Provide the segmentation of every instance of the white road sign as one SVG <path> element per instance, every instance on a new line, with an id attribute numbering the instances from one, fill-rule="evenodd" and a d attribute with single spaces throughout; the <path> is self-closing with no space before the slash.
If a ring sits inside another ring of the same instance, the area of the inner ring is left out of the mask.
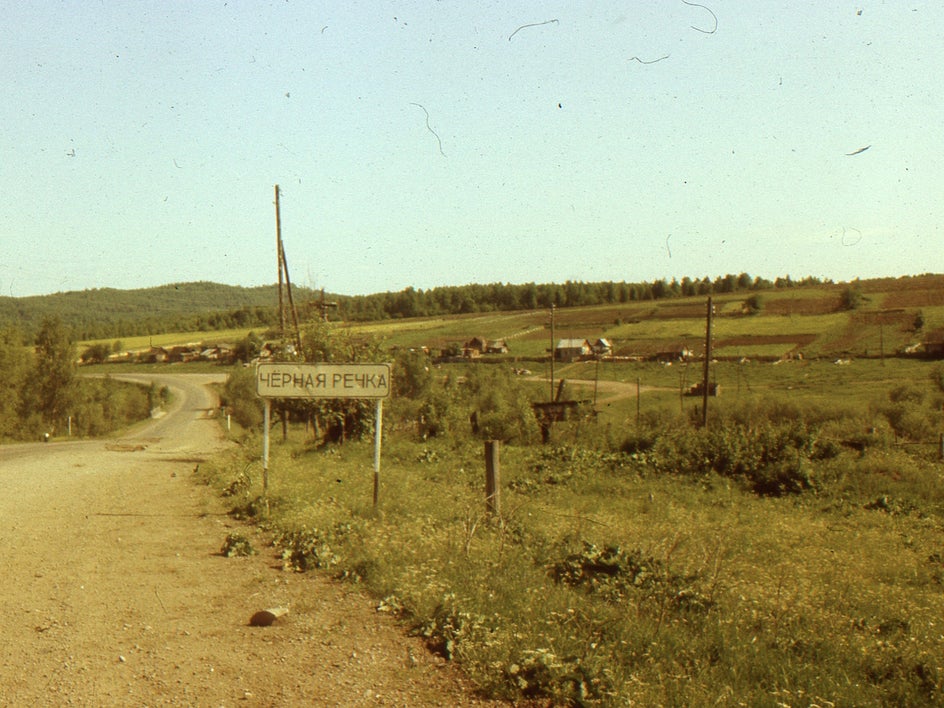
<path id="1" fill-rule="evenodd" d="M 256 369 L 256 387 L 258 395 L 264 398 L 348 398 L 381 399 L 389 397 L 391 389 L 391 364 L 334 364 L 320 363 L 306 364 L 284 363 L 259 363 Z"/>

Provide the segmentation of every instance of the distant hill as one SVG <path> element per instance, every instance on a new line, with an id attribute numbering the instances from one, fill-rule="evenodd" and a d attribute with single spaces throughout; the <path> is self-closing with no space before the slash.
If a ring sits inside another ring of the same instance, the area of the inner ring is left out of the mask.
<path id="1" fill-rule="evenodd" d="M 206 282 L 190 282 L 143 289 L 125 290 L 106 288 L 18 298 L 0 297 L 0 323 L 13 324 L 30 334 L 47 315 L 57 315 L 71 328 L 78 339 L 90 339 L 128 336 L 179 330 L 269 325 L 273 323 L 277 306 L 277 290 L 273 285 L 249 288 Z M 310 300 L 314 298 L 313 292 L 295 288 L 295 298 Z"/>

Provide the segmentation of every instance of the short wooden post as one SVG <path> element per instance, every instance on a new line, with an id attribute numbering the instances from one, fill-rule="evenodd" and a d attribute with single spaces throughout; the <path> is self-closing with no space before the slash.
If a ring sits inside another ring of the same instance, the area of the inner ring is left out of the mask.
<path id="1" fill-rule="evenodd" d="M 501 513 L 500 502 L 500 441 L 496 440 L 485 441 L 486 483 L 486 509 L 488 513 L 497 515 Z"/>

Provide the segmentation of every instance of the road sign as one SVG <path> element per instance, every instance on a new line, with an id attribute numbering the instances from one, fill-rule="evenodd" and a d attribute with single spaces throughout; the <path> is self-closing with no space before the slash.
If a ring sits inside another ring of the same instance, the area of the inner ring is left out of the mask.
<path id="1" fill-rule="evenodd" d="M 265 398 L 346 398 L 383 399 L 389 397 L 391 389 L 391 364 L 336 364 L 318 363 L 308 364 L 286 363 L 259 363 L 256 369 L 256 389 L 259 396 Z"/>

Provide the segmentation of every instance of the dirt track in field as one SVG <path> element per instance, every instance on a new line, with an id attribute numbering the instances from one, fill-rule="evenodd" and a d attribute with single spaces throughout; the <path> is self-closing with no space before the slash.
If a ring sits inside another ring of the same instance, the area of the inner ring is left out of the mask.
<path id="1" fill-rule="evenodd" d="M 119 439 L 83 442 L 52 442 L 0 447 L 0 547 L 3 551 L 0 624 L 0 705 L 374 706 L 483 705 L 453 669 L 428 653 L 353 588 L 316 575 L 288 574 L 254 531 L 231 520 L 211 490 L 192 483 L 193 468 L 223 444 L 207 375 L 141 376 L 172 387 L 175 404 L 168 414 Z M 251 537 L 260 554 L 245 558 L 224 558 L 219 552 L 227 535 L 236 529 Z M 285 606 L 290 612 L 270 627 L 250 627 L 247 621 L 257 610 Z"/>

